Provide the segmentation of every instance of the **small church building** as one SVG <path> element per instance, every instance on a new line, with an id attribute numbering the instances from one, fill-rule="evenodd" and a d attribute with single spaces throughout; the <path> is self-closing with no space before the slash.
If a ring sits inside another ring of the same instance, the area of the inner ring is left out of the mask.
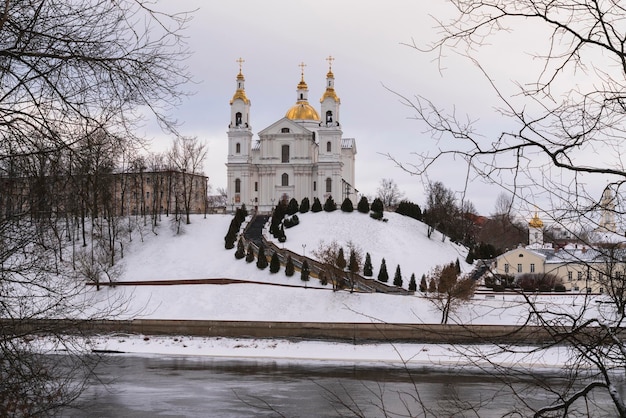
<path id="1" fill-rule="evenodd" d="M 287 201 L 293 198 L 300 202 L 307 197 L 312 205 L 315 197 L 323 204 L 329 196 L 338 204 L 347 198 L 357 205 L 357 191 L 355 187 L 355 166 L 356 142 L 354 138 L 343 138 L 340 114 L 340 100 L 335 90 L 335 79 L 332 69 L 333 57 L 328 57 L 329 69 L 326 75 L 326 87 L 320 99 L 319 113 L 308 101 L 308 87 L 304 78 L 304 64 L 301 64 L 301 78 L 296 88 L 296 101 L 281 118 L 258 132 L 258 139 L 255 139 L 251 124 L 251 100 L 246 96 L 242 66 L 243 60 L 239 59 L 239 72 L 236 78 L 236 90 L 230 102 L 230 123 L 228 129 L 227 184 L 228 206 L 234 208 L 244 205 L 267 214 L 280 201 Z"/>
<path id="2" fill-rule="evenodd" d="M 560 248 L 544 243 L 543 236 L 544 224 L 537 214 L 529 221 L 529 245 L 516 248 L 497 257 L 492 270 L 498 276 L 511 276 L 518 278 L 524 275 L 553 275 L 561 281 L 562 288 L 572 292 L 621 294 L 626 288 L 626 237 L 616 232 L 614 196 L 608 186 L 603 193 L 600 203 L 601 211 L 600 220 L 596 229 L 590 233 L 587 243 L 572 243 Z"/>

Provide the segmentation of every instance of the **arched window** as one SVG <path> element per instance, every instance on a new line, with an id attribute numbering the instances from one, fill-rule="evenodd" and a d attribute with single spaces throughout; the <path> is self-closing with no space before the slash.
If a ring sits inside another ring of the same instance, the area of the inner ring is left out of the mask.
<path id="1" fill-rule="evenodd" d="M 290 129 L 285 127 L 286 128 L 281 128 L 281 133 L 289 133 L 290 131 Z"/>
<path id="2" fill-rule="evenodd" d="M 326 181 L 326 193 L 331 193 L 332 191 L 332 180 L 331 178 L 327 178 Z"/>
<path id="3" fill-rule="evenodd" d="M 332 123 L 333 119 L 332 118 L 332 110 L 331 112 L 330 110 L 326 112 L 326 123 Z"/>
<path id="4" fill-rule="evenodd" d="M 238 155 L 241 151 L 241 145 L 240 143 L 236 143 L 236 152 Z"/>
<path id="5" fill-rule="evenodd" d="M 289 145 L 282 145 L 281 152 L 282 150 L 282 163 L 288 163 L 289 161 L 289 155 L 290 149 Z"/>
<path id="6" fill-rule="evenodd" d="M 235 181 L 235 193 L 241 193 L 241 180 L 237 178 Z"/>
<path id="7" fill-rule="evenodd" d="M 327 152 L 331 152 L 332 148 L 332 145 L 330 141 L 328 141 L 326 145 L 326 150 Z"/>
<path id="8" fill-rule="evenodd" d="M 240 126 L 242 123 L 242 116 L 241 112 L 237 112 L 235 116 L 235 124 L 236 126 Z"/>
<path id="9" fill-rule="evenodd" d="M 287 173 L 283 173 L 281 177 L 281 185 L 284 186 L 288 186 L 289 184 L 289 177 Z"/>

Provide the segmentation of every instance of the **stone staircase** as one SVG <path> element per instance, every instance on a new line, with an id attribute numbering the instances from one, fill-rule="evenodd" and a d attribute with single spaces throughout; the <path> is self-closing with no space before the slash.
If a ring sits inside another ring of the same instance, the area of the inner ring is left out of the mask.
<path id="1" fill-rule="evenodd" d="M 263 238 L 262 233 L 264 225 L 269 221 L 269 215 L 256 215 L 245 230 L 244 233 L 244 237 L 247 241 L 251 241 L 258 247 L 263 244 Z"/>

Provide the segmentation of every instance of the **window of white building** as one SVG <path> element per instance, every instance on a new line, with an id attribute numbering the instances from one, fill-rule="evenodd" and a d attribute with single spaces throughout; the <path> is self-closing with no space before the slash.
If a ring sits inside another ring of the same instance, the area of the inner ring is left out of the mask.
<path id="1" fill-rule="evenodd" d="M 281 159 L 282 163 L 288 163 L 290 159 L 290 154 L 289 156 L 290 150 L 290 149 L 289 145 L 282 145 L 281 149 L 282 153 L 282 157 Z"/>

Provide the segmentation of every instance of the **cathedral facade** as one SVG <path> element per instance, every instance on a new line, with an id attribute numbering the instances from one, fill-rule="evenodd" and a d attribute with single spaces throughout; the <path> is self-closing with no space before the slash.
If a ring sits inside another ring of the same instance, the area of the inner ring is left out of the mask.
<path id="1" fill-rule="evenodd" d="M 244 204 L 249 208 L 255 207 L 260 212 L 270 212 L 279 201 L 287 201 L 294 197 L 300 203 L 306 196 L 312 204 L 316 196 L 323 204 L 330 195 L 339 206 L 345 198 L 350 198 L 356 207 L 357 201 L 357 191 L 355 187 L 355 167 L 356 139 L 343 137 L 340 115 L 340 100 L 334 89 L 335 79 L 330 66 L 326 78 L 326 88 L 320 100 L 320 114 L 308 101 L 308 87 L 304 79 L 304 64 L 296 92 L 296 102 L 280 119 L 258 132 L 258 139 L 255 139 L 250 122 L 251 103 L 245 93 L 244 78 L 239 59 L 240 69 L 236 79 L 236 90 L 230 103 L 231 113 L 228 135 L 227 182 L 228 203 L 233 209 Z M 332 57 L 327 60 L 332 64 Z"/>

